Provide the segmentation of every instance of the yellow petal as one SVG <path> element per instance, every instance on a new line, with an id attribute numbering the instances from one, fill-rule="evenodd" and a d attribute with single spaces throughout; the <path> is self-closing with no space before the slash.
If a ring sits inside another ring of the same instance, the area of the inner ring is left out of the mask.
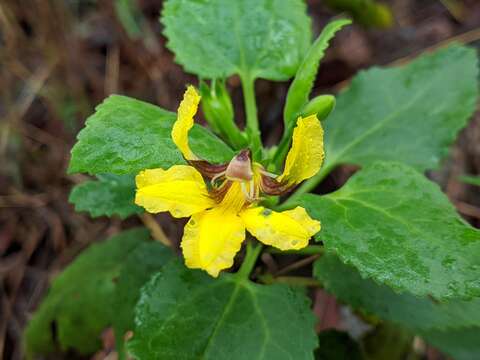
<path id="1" fill-rule="evenodd" d="M 185 159 L 190 160 L 198 159 L 191 150 L 189 146 L 188 133 L 195 123 L 193 118 L 197 111 L 201 96 L 200 98 L 193 86 L 188 86 L 177 112 L 177 119 L 172 130 L 172 139 L 183 155 Z"/>
<path id="2" fill-rule="evenodd" d="M 230 187 L 221 202 L 218 206 L 224 209 L 224 211 L 230 212 L 238 214 L 244 206 L 246 202 L 246 199 L 244 191 L 246 192 L 249 185 L 248 183 L 244 183 L 237 181 L 233 181 L 230 186 Z M 244 190 L 241 190 L 243 186 Z"/>
<path id="3" fill-rule="evenodd" d="M 280 181 L 286 181 L 291 184 L 296 184 L 315 175 L 321 167 L 324 157 L 323 130 L 320 122 L 314 114 L 305 118 L 299 117 L 295 128 L 293 132 L 291 149 L 289 151 L 287 156 L 283 173 L 278 179 Z"/>
<path id="4" fill-rule="evenodd" d="M 260 241 L 265 244 L 273 246 L 282 250 L 296 249 L 300 249 L 308 245 L 309 239 L 320 230 L 320 222 L 310 218 L 305 209 L 301 207 L 297 207 L 294 209 L 282 212 L 277 212 L 261 207 L 255 207 L 243 211 L 240 215 L 248 231 Z"/>
<path id="5" fill-rule="evenodd" d="M 191 215 L 202 211 L 215 205 L 215 202 L 210 198 L 205 184 L 201 175 L 195 168 L 185 165 L 176 165 L 166 170 L 160 168 L 145 170 L 139 173 L 136 177 L 136 182 L 137 188 L 135 202 L 136 204 L 145 208 L 148 212 L 153 213 L 168 211 L 175 217 L 187 217 Z"/>
<path id="6" fill-rule="evenodd" d="M 208 272 L 212 277 L 217 277 L 220 271 L 228 268 L 232 266 L 235 255 L 240 249 L 245 236 L 245 228 L 241 219 L 233 212 L 225 211 L 221 208 L 216 208 L 193 215 L 185 227 L 181 245 L 187 268 L 199 268 Z"/>

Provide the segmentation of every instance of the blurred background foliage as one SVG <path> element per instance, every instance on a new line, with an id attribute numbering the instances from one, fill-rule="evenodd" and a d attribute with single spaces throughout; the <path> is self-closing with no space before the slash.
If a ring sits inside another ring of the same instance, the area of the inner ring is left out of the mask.
<path id="1" fill-rule="evenodd" d="M 82 250 L 91 243 L 115 233 L 119 230 L 143 223 L 154 226 L 151 218 L 141 217 L 127 220 L 99 218 L 91 219 L 87 215 L 76 213 L 67 200 L 72 186 L 85 180 L 85 175 L 66 176 L 65 172 L 71 147 L 86 118 L 103 98 L 113 93 L 123 94 L 154 103 L 170 110 L 175 109 L 187 83 L 197 84 L 195 77 L 184 73 L 165 46 L 158 17 L 162 7 L 161 0 L 1 0 L 0 5 L 0 329 L 0 359 L 22 359 L 21 337 L 24 325 L 46 290 L 52 278 Z M 373 65 L 389 65 L 406 62 L 420 52 L 454 41 L 480 47 L 480 2 L 476 0 L 391 0 L 387 1 L 361 0 L 308 0 L 308 9 L 313 21 L 315 35 L 333 17 L 345 12 L 355 20 L 355 24 L 339 34 L 328 51 L 315 83 L 314 95 L 327 92 L 336 92 L 347 84 L 350 77 L 360 70 Z M 461 133 L 450 158 L 441 170 L 431 174 L 442 186 L 459 211 L 476 227 L 480 224 L 480 199 L 478 188 L 460 180 L 461 175 L 480 173 L 480 117 L 478 113 L 468 128 Z M 267 146 L 277 143 L 282 131 L 281 115 L 288 84 L 258 81 L 256 85 L 263 138 Z M 344 308 L 322 290 L 312 293 L 318 321 L 317 330 L 357 328 Z M 343 183 L 354 169 L 346 166 L 333 172 L 316 191 L 325 193 Z M 171 239 L 180 239 L 183 221 L 159 214 L 157 219 Z M 226 84 L 233 96 L 236 118 L 243 122 L 241 90 L 238 78 L 232 77 Z M 293 261 L 290 257 L 274 260 L 266 255 L 262 260 L 269 269 L 280 269 Z M 442 356 L 419 340 L 415 342 L 419 354 L 437 360 Z M 105 331 L 105 347 L 111 346 L 111 333 Z"/>

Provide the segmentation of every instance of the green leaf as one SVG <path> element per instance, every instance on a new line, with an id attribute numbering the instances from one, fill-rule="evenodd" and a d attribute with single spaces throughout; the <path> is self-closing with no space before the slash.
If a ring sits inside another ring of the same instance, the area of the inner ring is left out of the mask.
<path id="1" fill-rule="evenodd" d="M 480 326 L 475 327 L 446 332 L 438 331 L 432 331 L 422 334 L 422 336 L 426 341 L 440 350 L 451 356 L 456 360 L 478 360 L 480 357 Z"/>
<path id="2" fill-rule="evenodd" d="M 364 359 L 361 349 L 358 343 L 353 340 L 347 333 L 335 330 L 329 330 L 319 333 L 319 346 L 315 353 L 315 360 L 360 360 Z"/>
<path id="3" fill-rule="evenodd" d="M 282 285 L 264 286 L 255 284 L 231 275 L 224 274 L 218 279 L 214 279 L 202 272 L 189 270 L 176 261 L 164 267 L 142 290 L 142 294 L 136 308 L 136 327 L 133 338 L 127 344 L 128 350 L 136 359 L 227 359 L 313 359 L 313 351 L 317 343 L 314 327 L 314 317 L 309 308 L 309 300 L 302 292 Z"/>
<path id="4" fill-rule="evenodd" d="M 135 192 L 135 181 L 133 175 L 120 175 L 107 174 L 103 175 L 98 175 L 98 181 L 87 181 L 81 184 L 75 186 L 70 194 L 69 201 L 75 205 L 76 211 L 86 211 L 93 217 L 117 215 L 123 219 L 132 215 L 142 213 L 143 209 L 134 204 Z"/>
<path id="5" fill-rule="evenodd" d="M 101 346 L 100 336 L 102 331 L 111 324 L 111 319 L 116 315 L 113 309 L 116 281 L 121 272 L 124 261 L 134 249 L 149 238 L 148 231 L 142 228 L 127 231 L 115 236 L 104 242 L 92 245 L 86 250 L 54 280 L 48 293 L 26 328 L 25 335 L 27 350 L 30 354 L 46 354 L 59 350 L 63 351 L 74 349 L 83 354 L 88 354 L 97 350 Z"/>
<path id="6" fill-rule="evenodd" d="M 127 259 L 119 276 L 114 298 L 114 306 L 116 315 L 113 319 L 113 325 L 117 340 L 117 350 L 122 351 L 123 345 L 123 339 L 126 332 L 134 329 L 134 308 L 140 296 L 140 289 L 149 279 L 151 275 L 157 272 L 174 257 L 172 251 L 164 246 L 157 242 L 146 242 L 138 246 Z"/>
<path id="7" fill-rule="evenodd" d="M 363 279 L 357 270 L 353 267 L 342 263 L 337 256 L 331 253 L 326 253 L 316 261 L 314 269 L 315 277 L 319 279 L 327 291 L 333 294 L 340 300 L 348 304 L 354 308 L 377 316 L 384 320 L 390 321 L 403 326 L 415 332 L 428 331 L 433 329 L 442 330 L 480 325 L 480 299 L 470 301 L 453 300 L 442 304 L 427 297 L 420 297 L 407 293 L 396 293 L 387 286 L 379 284 L 370 279 Z"/>
<path id="8" fill-rule="evenodd" d="M 454 141 L 459 130 L 463 128 L 475 110 L 478 93 L 478 63 L 475 49 L 455 45 L 432 54 L 424 55 L 406 66 L 385 69 L 375 68 L 362 72 L 354 78 L 349 89 L 338 96 L 336 109 L 325 124 L 325 147 L 326 157 L 324 167 L 331 168 L 338 164 L 349 163 L 360 165 L 367 165 L 378 160 L 401 161 L 421 170 L 436 168 L 449 149 L 450 144 Z"/>
<path id="9" fill-rule="evenodd" d="M 345 26 L 352 22 L 346 19 L 341 19 L 328 23 L 308 51 L 299 68 L 292 83 L 289 88 L 284 109 L 284 116 L 285 128 L 289 129 L 294 127 L 297 118 L 300 114 L 303 107 L 308 103 L 311 91 L 313 87 L 315 78 L 317 74 L 321 59 L 322 59 L 329 44 L 334 35 Z"/>
<path id="10" fill-rule="evenodd" d="M 466 175 L 465 176 L 461 176 L 460 179 L 463 182 L 467 184 L 478 186 L 480 186 L 480 177 L 476 176 Z"/>
<path id="11" fill-rule="evenodd" d="M 301 196 L 299 203 L 307 208 L 310 215 L 322 222 L 322 229 L 316 236 L 317 241 L 323 241 L 327 249 L 334 250 L 344 262 L 354 265 L 364 277 L 371 277 L 380 283 L 384 283 L 398 291 L 407 291 L 419 296 L 432 296 L 438 299 L 445 299 L 457 297 L 467 299 L 480 296 L 480 232 L 467 224 L 458 214 L 445 195 L 440 191 L 439 187 L 409 166 L 398 163 L 379 162 L 367 166 L 351 178 L 343 188 L 324 197 L 311 194 Z"/>
<path id="12" fill-rule="evenodd" d="M 153 105 L 128 97 L 116 95 L 112 95 L 96 108 L 96 112 L 87 120 L 86 127 L 78 134 L 78 141 L 72 150 L 69 173 L 82 172 L 93 174 L 111 173 L 116 174 L 135 174 L 144 169 L 161 167 L 166 168 L 176 164 L 183 164 L 184 160 L 171 138 L 171 129 L 176 115 Z M 190 142 L 193 151 L 200 157 L 213 162 L 225 162 L 233 158 L 233 152 L 229 147 L 203 127 L 196 125 L 190 133 Z"/>
<path id="13" fill-rule="evenodd" d="M 177 62 L 183 66 L 185 70 L 205 78 L 225 78 L 234 74 L 245 76 L 279 81 L 286 80 L 294 75 L 310 44 L 311 38 L 311 19 L 307 16 L 305 3 L 300 0 L 250 0 L 240 1 L 222 0 L 200 1 L 168 0 L 165 4 L 161 20 L 165 27 L 164 33 L 168 40 L 167 47 L 175 53 Z"/>
<path id="14" fill-rule="evenodd" d="M 386 286 L 378 284 L 369 279 L 363 279 L 355 268 L 344 264 L 333 253 L 326 253 L 316 261 L 314 269 L 315 277 L 321 281 L 327 291 L 335 295 L 339 300 L 348 304 L 355 309 L 378 316 L 384 320 L 391 321 L 408 329 L 412 332 L 421 335 L 425 340 L 441 350 L 459 360 L 472 360 L 480 357 L 480 349 L 479 337 L 480 331 L 480 300 L 467 301 L 455 300 L 445 303 L 438 303 L 429 298 L 420 298 L 407 293 L 401 294 L 396 293 Z"/>

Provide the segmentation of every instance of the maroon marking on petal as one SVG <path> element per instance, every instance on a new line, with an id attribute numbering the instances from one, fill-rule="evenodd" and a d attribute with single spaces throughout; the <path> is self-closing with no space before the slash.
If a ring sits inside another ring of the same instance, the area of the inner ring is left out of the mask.
<path id="1" fill-rule="evenodd" d="M 221 203 L 227 192 L 230 188 L 232 184 L 232 181 L 226 180 L 225 179 L 224 183 L 217 188 L 211 188 L 209 192 L 210 192 L 210 196 L 218 203 Z"/>
<path id="2" fill-rule="evenodd" d="M 207 161 L 203 160 L 189 160 L 188 163 L 195 168 L 204 176 L 210 179 L 219 174 L 226 171 L 228 164 L 212 164 Z"/>
<path id="3" fill-rule="evenodd" d="M 265 174 L 262 174 L 261 179 L 261 185 L 260 183 L 261 190 L 264 194 L 271 195 L 280 195 L 286 193 L 290 191 L 294 188 L 295 185 L 289 185 L 288 183 L 280 182 L 279 182 L 275 179 Z"/>

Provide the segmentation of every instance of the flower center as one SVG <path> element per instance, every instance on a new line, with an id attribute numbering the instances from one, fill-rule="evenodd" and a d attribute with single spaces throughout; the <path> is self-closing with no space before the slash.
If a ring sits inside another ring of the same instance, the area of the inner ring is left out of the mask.
<path id="1" fill-rule="evenodd" d="M 228 180 L 237 181 L 251 181 L 253 177 L 252 165 L 250 157 L 251 153 L 249 149 L 243 150 L 230 161 L 225 172 L 225 176 Z"/>

